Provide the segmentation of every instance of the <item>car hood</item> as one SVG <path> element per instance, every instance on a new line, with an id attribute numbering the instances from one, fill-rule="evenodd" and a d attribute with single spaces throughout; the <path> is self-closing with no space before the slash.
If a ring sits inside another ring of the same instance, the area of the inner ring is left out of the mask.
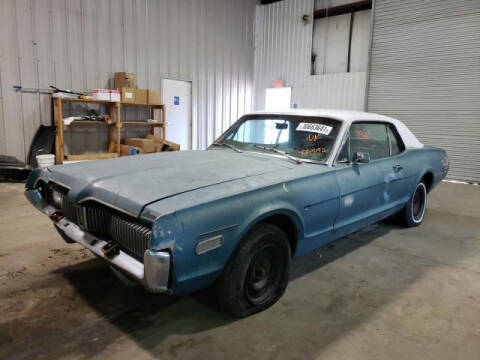
<path id="1" fill-rule="evenodd" d="M 239 179 L 257 176 L 272 172 L 291 169 L 293 165 L 282 159 L 246 153 L 236 153 L 228 149 L 219 149 L 207 151 L 188 151 L 148 154 L 124 157 L 115 159 L 60 165 L 49 168 L 50 173 L 49 180 L 69 188 L 69 197 L 78 202 L 89 200 L 94 200 L 116 208 L 133 215 L 138 216 L 144 207 L 153 202 L 179 194 Z"/>

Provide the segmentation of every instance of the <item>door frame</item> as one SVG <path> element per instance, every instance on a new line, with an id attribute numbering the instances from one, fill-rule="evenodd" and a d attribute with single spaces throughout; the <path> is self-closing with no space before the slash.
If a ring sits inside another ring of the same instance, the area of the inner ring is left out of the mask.
<path id="1" fill-rule="evenodd" d="M 177 81 L 186 82 L 190 83 L 190 113 L 188 125 L 188 149 L 184 150 L 192 150 L 193 144 L 193 81 L 191 80 L 179 77 L 177 78 L 165 76 L 160 78 L 160 90 L 161 94 L 162 102 L 166 105 L 163 99 L 164 91 L 164 87 L 163 80 L 170 80 Z M 166 120 L 165 129 L 168 123 L 168 119 L 166 116 Z M 166 138 L 168 141 L 168 133 L 166 130 Z"/>

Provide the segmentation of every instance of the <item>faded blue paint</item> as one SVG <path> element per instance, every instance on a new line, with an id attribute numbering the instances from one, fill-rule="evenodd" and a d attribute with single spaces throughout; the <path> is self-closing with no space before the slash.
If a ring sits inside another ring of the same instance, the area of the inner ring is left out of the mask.
<path id="1" fill-rule="evenodd" d="M 303 163 L 298 165 L 288 159 L 250 152 L 237 153 L 227 148 L 217 148 L 207 151 L 191 151 L 154 154 L 51 167 L 47 170 L 35 170 L 28 179 L 26 187 L 31 190 L 39 180 L 57 182 L 70 188 L 68 196 L 78 202 L 91 197 L 153 223 L 152 248 L 159 250 L 169 249 L 173 257 L 174 278 L 172 292 L 179 294 L 195 291 L 211 284 L 222 270 L 242 237 L 257 223 L 277 214 L 288 216 L 295 226 L 297 241 L 295 257 L 399 211 L 409 199 L 415 186 L 427 172 L 432 172 L 435 186 L 444 176 L 441 161 L 445 154 L 443 150 L 426 147 L 422 149 L 412 149 L 390 158 L 377 160 L 362 164 L 340 164 L 333 166 Z M 224 245 L 201 255 L 196 254 L 195 247 L 198 242 L 219 234 L 224 236 Z M 393 165 L 400 165 L 404 168 L 396 171 Z"/>

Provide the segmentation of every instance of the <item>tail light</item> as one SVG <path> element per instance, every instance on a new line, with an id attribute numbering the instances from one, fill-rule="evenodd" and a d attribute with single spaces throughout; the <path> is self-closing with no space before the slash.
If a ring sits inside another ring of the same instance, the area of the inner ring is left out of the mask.
<path id="1" fill-rule="evenodd" d="M 442 159 L 442 167 L 443 173 L 447 173 L 449 169 L 449 160 L 446 154 Z"/>

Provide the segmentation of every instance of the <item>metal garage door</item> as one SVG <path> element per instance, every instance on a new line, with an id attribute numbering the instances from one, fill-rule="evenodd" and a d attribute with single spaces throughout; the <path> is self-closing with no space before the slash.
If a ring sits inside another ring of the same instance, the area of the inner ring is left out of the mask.
<path id="1" fill-rule="evenodd" d="M 480 0 L 441 1 L 437 0 L 377 0 L 375 6 L 370 77 L 368 99 L 368 110 L 393 116 L 405 122 L 424 144 L 443 147 L 447 150 L 451 163 L 449 178 L 480 182 Z"/>

